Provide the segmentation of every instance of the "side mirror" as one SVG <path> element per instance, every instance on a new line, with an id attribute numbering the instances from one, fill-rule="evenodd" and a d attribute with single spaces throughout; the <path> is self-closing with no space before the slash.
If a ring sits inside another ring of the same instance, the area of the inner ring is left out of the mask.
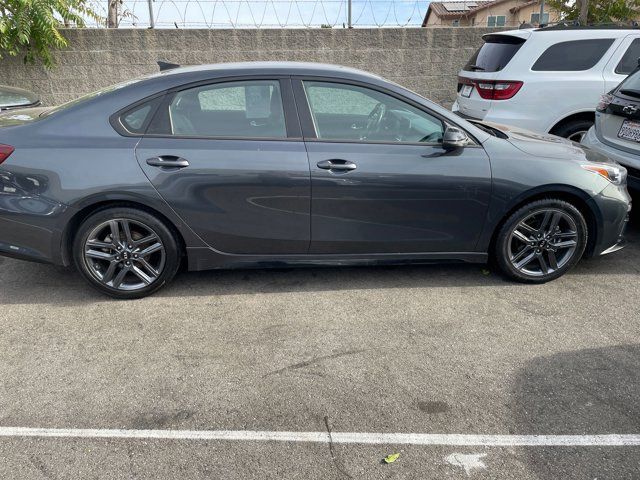
<path id="1" fill-rule="evenodd" d="M 449 126 L 446 129 L 443 136 L 442 147 L 446 150 L 453 150 L 465 147 L 469 143 L 469 139 L 465 132 L 458 128 Z"/>

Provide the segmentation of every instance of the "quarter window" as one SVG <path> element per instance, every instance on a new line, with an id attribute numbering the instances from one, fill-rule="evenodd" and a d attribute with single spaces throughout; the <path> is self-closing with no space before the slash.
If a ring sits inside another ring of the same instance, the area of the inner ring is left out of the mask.
<path id="1" fill-rule="evenodd" d="M 261 138 L 286 138 L 286 130 L 283 106 L 279 83 L 277 80 L 259 80 L 222 83 L 197 87 L 176 93 L 169 106 L 169 122 L 172 135 L 180 136 L 230 137 Z"/>
<path id="2" fill-rule="evenodd" d="M 640 57 L 640 39 L 635 39 L 628 48 L 620 61 L 615 69 L 615 73 L 628 75 L 631 72 L 638 67 L 638 60 Z"/>
<path id="3" fill-rule="evenodd" d="M 127 111 L 120 116 L 120 122 L 129 133 L 136 134 L 144 134 L 148 126 L 157 107 L 162 100 L 162 97 L 158 97 L 154 99 L 133 108 Z"/>
<path id="4" fill-rule="evenodd" d="M 585 71 L 595 66 L 609 49 L 613 43 L 615 39 L 590 39 L 586 40 L 581 40 L 562 42 L 551 46 L 541 55 L 532 67 L 532 71 Z"/>
<path id="5" fill-rule="evenodd" d="M 304 86 L 316 132 L 317 138 L 328 140 L 419 143 L 441 143 L 443 134 L 443 121 L 392 96 L 375 90 L 354 85 L 325 82 L 305 81 Z"/>

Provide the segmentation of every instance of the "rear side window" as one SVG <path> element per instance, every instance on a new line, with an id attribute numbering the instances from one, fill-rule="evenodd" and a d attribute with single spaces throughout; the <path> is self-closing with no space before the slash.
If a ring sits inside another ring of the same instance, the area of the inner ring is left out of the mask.
<path id="1" fill-rule="evenodd" d="M 484 37 L 485 42 L 474 54 L 464 67 L 464 71 L 471 71 L 494 72 L 502 70 L 509 62 L 524 43 L 526 39 L 508 35 L 489 35 Z"/>
<path id="2" fill-rule="evenodd" d="M 595 66 L 609 49 L 613 43 L 615 39 L 590 39 L 588 40 L 581 40 L 562 42 L 551 46 L 541 55 L 532 67 L 532 71 L 583 71 L 588 70 Z"/>
<path id="3" fill-rule="evenodd" d="M 120 117 L 120 122 L 124 127 L 128 133 L 137 134 L 144 134 L 155 112 L 163 97 L 157 97 L 154 99 L 134 107 L 124 113 Z"/>
<path id="4" fill-rule="evenodd" d="M 208 85 L 177 92 L 169 105 L 169 116 L 171 133 L 178 136 L 233 137 L 266 138 L 270 137 L 287 138 L 283 105 L 279 81 L 275 80 L 252 80 Z"/>
<path id="5" fill-rule="evenodd" d="M 623 74 L 627 75 L 633 71 L 638 65 L 638 60 L 640 57 L 640 39 L 635 39 L 628 48 L 620 61 L 616 67 L 615 72 L 619 74 Z"/>

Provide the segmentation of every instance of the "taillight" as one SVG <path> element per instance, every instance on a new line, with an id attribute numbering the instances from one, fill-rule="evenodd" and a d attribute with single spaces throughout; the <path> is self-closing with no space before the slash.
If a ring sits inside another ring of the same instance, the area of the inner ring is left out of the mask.
<path id="1" fill-rule="evenodd" d="M 605 112 L 613 100 L 613 95 L 612 95 L 608 93 L 606 94 L 602 94 L 596 107 L 596 111 L 601 112 Z"/>
<path id="2" fill-rule="evenodd" d="M 512 98 L 519 91 L 523 84 L 523 81 L 492 81 L 476 80 L 474 83 L 481 98 L 492 100 L 504 100 Z"/>
<path id="3" fill-rule="evenodd" d="M 4 162 L 14 151 L 15 150 L 13 146 L 8 145 L 0 144 L 0 164 Z"/>

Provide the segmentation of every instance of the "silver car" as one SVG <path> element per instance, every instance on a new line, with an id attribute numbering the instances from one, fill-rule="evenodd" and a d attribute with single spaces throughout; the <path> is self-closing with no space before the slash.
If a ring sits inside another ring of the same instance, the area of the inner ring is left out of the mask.
<path id="1" fill-rule="evenodd" d="M 41 104 L 40 99 L 37 95 L 27 90 L 19 88 L 0 85 L 0 111 L 3 111 L 12 109 L 36 107 Z"/>
<path id="2" fill-rule="evenodd" d="M 582 139 L 582 144 L 601 153 L 625 166 L 628 172 L 628 184 L 631 189 L 640 190 L 640 67 L 627 77 L 620 85 L 610 92 L 602 96 L 596 108 L 595 124 Z"/>

